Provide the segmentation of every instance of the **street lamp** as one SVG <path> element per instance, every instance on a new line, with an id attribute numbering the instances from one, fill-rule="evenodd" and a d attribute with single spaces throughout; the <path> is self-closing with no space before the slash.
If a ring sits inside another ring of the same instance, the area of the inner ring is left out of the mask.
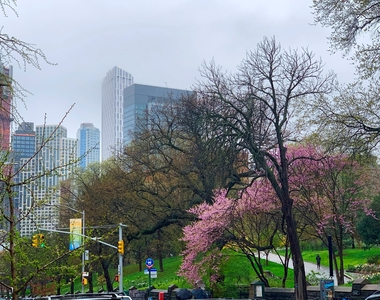
<path id="1" fill-rule="evenodd" d="M 78 210 L 64 204 L 51 204 L 51 206 L 65 207 L 66 208 L 75 212 L 83 214 L 82 215 L 82 244 L 84 244 L 85 230 L 85 210 L 81 211 Z M 85 252 L 83 248 L 82 257 L 82 268 L 81 279 L 82 289 L 82 293 L 84 293 L 84 286 L 83 275 L 85 271 Z"/>

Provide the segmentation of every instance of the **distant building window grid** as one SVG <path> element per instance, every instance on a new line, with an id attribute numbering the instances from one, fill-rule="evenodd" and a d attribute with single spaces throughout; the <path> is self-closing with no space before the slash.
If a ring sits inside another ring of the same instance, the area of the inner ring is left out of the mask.
<path id="1" fill-rule="evenodd" d="M 76 156 L 76 147 L 77 143 L 76 139 L 66 138 L 67 132 L 66 128 L 62 127 L 56 128 L 58 125 L 45 126 L 36 126 L 36 133 L 38 135 L 35 142 L 37 144 L 46 138 L 57 128 L 57 134 L 55 139 L 51 140 L 42 150 L 39 154 L 32 158 L 24 169 L 20 174 L 18 180 L 19 182 L 44 171 L 47 168 L 51 168 L 55 166 L 59 166 L 63 163 L 73 162 L 73 160 Z M 74 171 L 75 165 L 71 165 L 60 169 L 61 175 L 45 176 L 26 186 L 21 185 L 17 195 L 17 201 L 20 211 L 30 209 L 33 202 L 31 196 L 31 190 L 35 196 L 35 200 L 40 200 L 48 198 L 51 203 L 59 203 L 59 192 L 57 188 L 59 181 L 67 178 Z M 32 214 L 20 222 L 20 235 L 27 236 L 33 233 L 36 229 L 36 223 L 39 227 L 54 229 L 58 224 L 58 216 L 51 213 L 51 208 L 45 209 L 35 209 Z M 22 158 L 19 163 L 27 163 L 27 158 Z"/>

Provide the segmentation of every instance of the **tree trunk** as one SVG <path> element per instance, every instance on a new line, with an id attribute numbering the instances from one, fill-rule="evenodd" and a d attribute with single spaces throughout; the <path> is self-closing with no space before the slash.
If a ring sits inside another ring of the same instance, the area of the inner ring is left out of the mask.
<path id="1" fill-rule="evenodd" d="M 104 275 L 105 281 L 106 279 L 106 285 L 108 293 L 113 291 L 113 287 L 109 272 L 108 267 L 108 263 L 107 263 L 103 260 L 101 260 L 101 264 L 103 269 Z"/>
<path id="2" fill-rule="evenodd" d="M 158 241 L 157 246 L 157 251 L 159 262 L 159 270 L 160 272 L 164 272 L 163 260 L 163 256 L 162 251 L 163 253 L 163 247 L 161 239 L 161 231 L 160 228 L 157 232 L 157 237 Z"/>
<path id="3" fill-rule="evenodd" d="M 61 293 L 61 285 L 62 275 L 58 275 L 56 279 L 57 288 L 56 293 L 58 295 L 62 294 Z"/>
<path id="4" fill-rule="evenodd" d="M 94 288 L 93 279 L 93 271 L 92 273 L 90 270 L 88 279 L 89 289 L 89 293 L 93 293 Z"/>
<path id="5" fill-rule="evenodd" d="M 295 295 L 296 300 L 307 300 L 307 289 L 306 276 L 303 259 L 298 238 L 295 222 L 291 213 L 291 209 L 289 208 L 286 213 L 285 217 L 287 232 L 288 237 L 293 260 L 295 289 Z"/>

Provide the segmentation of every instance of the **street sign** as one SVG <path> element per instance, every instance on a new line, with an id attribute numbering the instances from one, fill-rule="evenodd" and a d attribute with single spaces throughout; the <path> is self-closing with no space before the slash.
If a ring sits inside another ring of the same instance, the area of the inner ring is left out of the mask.
<path id="1" fill-rule="evenodd" d="M 146 268 L 145 270 L 144 268 L 144 274 L 147 275 L 149 274 L 149 269 L 150 271 L 151 275 L 152 274 L 156 273 L 157 275 L 157 269 L 155 268 L 149 268 L 151 269 Z"/>
<path id="2" fill-rule="evenodd" d="M 157 269 L 155 268 L 152 268 L 148 269 L 144 269 L 144 273 L 145 275 L 149 275 L 150 273 L 150 278 L 157 278 Z"/>
<path id="3" fill-rule="evenodd" d="M 89 272 L 82 272 L 82 276 L 84 277 L 88 277 L 89 276 Z"/>
<path id="4" fill-rule="evenodd" d="M 153 259 L 149 258 L 147 259 L 146 260 L 146 265 L 148 269 L 149 267 L 149 269 L 153 267 L 154 263 Z"/>

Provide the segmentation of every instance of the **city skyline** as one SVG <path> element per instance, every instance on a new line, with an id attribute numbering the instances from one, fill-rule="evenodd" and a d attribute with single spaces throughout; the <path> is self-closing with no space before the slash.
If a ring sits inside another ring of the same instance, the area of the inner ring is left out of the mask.
<path id="1" fill-rule="evenodd" d="M 41 71 L 29 66 L 25 70 L 14 63 L 14 78 L 28 91 L 24 97 L 26 109 L 21 101 L 17 106 L 24 120 L 32 120 L 37 124 L 43 124 L 46 112 L 46 124 L 57 124 L 72 104 L 76 104 L 64 121 L 63 126 L 67 127 L 69 135 L 74 136 L 81 123 L 93 123 L 96 127 L 101 128 L 101 82 L 108 70 L 116 65 L 133 75 L 135 83 L 191 90 L 193 85 L 202 78 L 199 70 L 203 62 L 209 62 L 213 60 L 227 72 L 234 72 L 249 50 L 254 51 L 263 38 L 275 36 L 284 50 L 307 48 L 315 53 L 316 58 L 320 57 L 325 64 L 325 70 L 335 70 L 341 83 L 351 81 L 354 77 L 354 68 L 348 60 L 342 58 L 342 53 L 330 54 L 327 38 L 330 30 L 319 25 L 313 25 L 312 1 L 296 0 L 273 0 L 253 2 L 249 0 L 233 1 L 140 1 L 136 2 L 116 0 L 106 4 L 102 1 L 84 0 L 79 2 L 74 0 L 48 2 L 32 0 L 17 0 L 16 14 L 8 11 L 3 23 L 3 32 L 27 42 L 34 44 L 44 52 L 52 65 L 40 61 Z"/>

